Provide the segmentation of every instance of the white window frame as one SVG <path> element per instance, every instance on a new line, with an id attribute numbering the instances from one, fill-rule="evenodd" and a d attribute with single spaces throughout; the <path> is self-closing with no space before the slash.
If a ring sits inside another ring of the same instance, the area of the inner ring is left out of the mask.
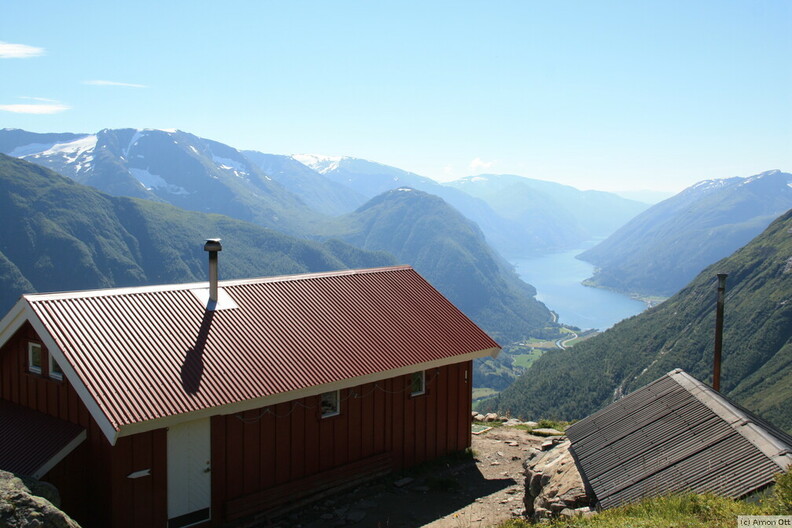
<path id="1" fill-rule="evenodd" d="M 54 358 L 51 352 L 48 356 L 49 377 L 55 380 L 62 381 L 63 379 L 63 372 L 60 366 Z M 55 372 L 55 367 L 58 367 L 59 372 Z"/>
<path id="2" fill-rule="evenodd" d="M 426 394 L 426 379 L 425 375 L 426 371 L 419 371 L 411 374 L 411 396 L 418 396 Z M 416 378 L 416 376 L 420 376 L 420 390 L 414 390 Z"/>
<path id="3" fill-rule="evenodd" d="M 320 394 L 320 400 L 321 418 L 327 418 L 339 415 L 341 411 L 341 407 L 340 390 L 336 390 Z M 334 394 L 335 404 L 335 408 L 331 410 L 325 410 L 324 405 L 326 395 Z"/>
<path id="4" fill-rule="evenodd" d="M 43 348 L 41 344 L 32 342 L 28 342 L 28 371 L 35 374 L 42 374 L 43 354 Z M 34 365 L 33 357 L 33 353 L 34 349 L 38 349 L 38 354 L 39 358 L 38 361 L 39 365 L 37 366 Z"/>

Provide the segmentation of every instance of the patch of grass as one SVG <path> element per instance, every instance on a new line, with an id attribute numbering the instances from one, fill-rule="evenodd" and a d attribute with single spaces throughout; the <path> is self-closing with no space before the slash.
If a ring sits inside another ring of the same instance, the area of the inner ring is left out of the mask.
<path id="1" fill-rule="evenodd" d="M 538 359 L 543 354 L 544 350 L 535 348 L 529 350 L 529 352 L 525 353 L 521 353 L 513 356 L 513 361 L 515 366 L 526 369 L 530 367 L 536 359 Z"/>
<path id="2" fill-rule="evenodd" d="M 559 421 L 546 419 L 542 419 L 538 422 L 539 424 L 538 428 L 552 428 L 564 432 L 568 427 L 575 422 L 563 421 Z"/>
<path id="3" fill-rule="evenodd" d="M 484 398 L 490 397 L 499 393 L 496 390 L 488 387 L 482 387 L 478 388 L 474 387 L 472 393 L 472 399 L 475 401 Z"/>
<path id="4" fill-rule="evenodd" d="M 473 421 L 473 424 L 489 427 L 495 428 L 503 426 L 503 422 L 498 421 L 490 422 L 477 421 Z"/>
<path id="5" fill-rule="evenodd" d="M 675 528 L 732 528 L 736 525 L 737 517 L 741 515 L 792 515 L 792 473 L 776 475 L 776 484 L 770 497 L 756 502 L 749 502 L 729 499 L 711 494 L 679 494 L 647 499 L 634 504 L 608 510 L 589 517 L 559 518 L 543 525 L 552 528 L 654 528 L 658 527 Z M 522 519 L 513 519 L 500 524 L 495 528 L 528 528 L 536 525 Z"/>

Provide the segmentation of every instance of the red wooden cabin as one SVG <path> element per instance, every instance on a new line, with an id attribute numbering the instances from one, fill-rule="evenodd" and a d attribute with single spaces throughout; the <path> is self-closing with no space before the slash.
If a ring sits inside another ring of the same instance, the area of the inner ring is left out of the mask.
<path id="1" fill-rule="evenodd" d="M 59 486 L 65 511 L 86 526 L 215 526 L 344 484 L 350 484 L 469 447 L 472 359 L 498 353 L 500 347 L 412 269 L 407 266 L 246 280 L 188 284 L 23 296 L 0 323 L 0 453 L 0 469 L 34 475 Z"/>

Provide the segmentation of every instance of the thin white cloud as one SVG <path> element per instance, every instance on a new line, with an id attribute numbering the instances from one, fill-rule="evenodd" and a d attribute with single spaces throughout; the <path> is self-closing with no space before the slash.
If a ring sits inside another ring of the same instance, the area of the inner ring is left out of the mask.
<path id="1" fill-rule="evenodd" d="M 0 41 L 0 58 L 27 58 L 39 56 L 44 54 L 45 50 L 42 48 L 21 44 L 16 44 Z"/>
<path id="2" fill-rule="evenodd" d="M 83 84 L 89 85 L 100 86 L 114 86 L 136 88 L 147 88 L 147 86 L 141 84 L 121 82 L 105 80 L 90 80 L 86 81 L 83 81 Z"/>
<path id="3" fill-rule="evenodd" d="M 72 107 L 58 103 L 52 103 L 48 104 L 20 104 L 0 105 L 0 111 L 27 114 L 53 114 L 62 112 L 70 109 Z"/>
<path id="4" fill-rule="evenodd" d="M 37 97 L 25 96 L 21 96 L 20 99 L 30 100 L 39 102 L 52 103 L 59 103 L 59 101 L 52 99 Z"/>
<path id="5" fill-rule="evenodd" d="M 471 161 L 469 167 L 472 172 L 476 173 L 490 169 L 495 163 L 495 161 L 491 161 L 487 162 L 478 157 Z"/>

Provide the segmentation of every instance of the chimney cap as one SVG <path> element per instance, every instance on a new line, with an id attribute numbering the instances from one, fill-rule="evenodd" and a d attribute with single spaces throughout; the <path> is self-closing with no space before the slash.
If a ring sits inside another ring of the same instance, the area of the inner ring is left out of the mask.
<path id="1" fill-rule="evenodd" d="M 208 238 L 204 246 L 204 250 L 210 252 L 216 252 L 222 250 L 221 239 L 219 238 Z"/>

